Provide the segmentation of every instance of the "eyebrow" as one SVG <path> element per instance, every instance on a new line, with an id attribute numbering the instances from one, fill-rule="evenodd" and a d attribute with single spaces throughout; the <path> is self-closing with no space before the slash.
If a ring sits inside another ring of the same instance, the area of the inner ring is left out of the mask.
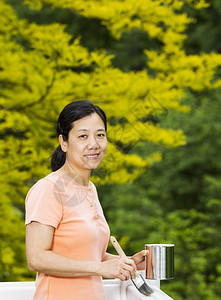
<path id="1" fill-rule="evenodd" d="M 90 131 L 87 129 L 79 129 L 78 132 L 86 131 Z M 100 129 L 95 130 L 98 131 L 103 131 L 104 133 L 105 129 L 100 128 Z"/>

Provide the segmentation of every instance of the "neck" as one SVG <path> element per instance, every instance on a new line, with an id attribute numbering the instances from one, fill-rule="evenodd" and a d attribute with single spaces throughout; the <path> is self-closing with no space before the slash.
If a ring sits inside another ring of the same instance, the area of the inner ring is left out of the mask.
<path id="1" fill-rule="evenodd" d="M 67 163 L 65 163 L 61 170 L 65 175 L 65 173 L 69 176 L 74 179 L 74 181 L 84 186 L 89 186 L 89 181 L 91 173 L 91 170 L 82 170 L 80 171 L 74 168 Z"/>

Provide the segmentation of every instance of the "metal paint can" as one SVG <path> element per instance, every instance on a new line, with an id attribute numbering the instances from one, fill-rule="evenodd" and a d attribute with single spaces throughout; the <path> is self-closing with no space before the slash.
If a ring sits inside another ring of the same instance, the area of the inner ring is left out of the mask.
<path id="1" fill-rule="evenodd" d="M 161 280 L 173 279 L 174 277 L 174 244 L 145 244 L 145 249 L 149 251 L 149 253 L 146 257 L 146 279 Z"/>

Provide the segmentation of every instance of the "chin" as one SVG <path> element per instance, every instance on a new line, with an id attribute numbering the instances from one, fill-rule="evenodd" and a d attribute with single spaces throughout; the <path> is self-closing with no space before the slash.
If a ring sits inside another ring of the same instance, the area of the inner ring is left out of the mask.
<path id="1" fill-rule="evenodd" d="M 85 163 L 86 168 L 90 169 L 90 170 L 98 168 L 101 163 L 103 159 L 103 156 L 95 160 L 86 160 Z"/>
<path id="2" fill-rule="evenodd" d="M 92 170 L 98 168 L 101 162 L 98 163 L 97 161 L 96 163 L 92 163 L 88 164 L 88 169 Z"/>

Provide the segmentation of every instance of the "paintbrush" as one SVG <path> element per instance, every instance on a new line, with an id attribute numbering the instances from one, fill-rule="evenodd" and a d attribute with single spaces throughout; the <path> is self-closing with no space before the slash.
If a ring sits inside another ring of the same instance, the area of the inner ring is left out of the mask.
<path id="1" fill-rule="evenodd" d="M 135 286 L 140 293 L 147 296 L 153 293 L 154 292 L 145 281 L 143 277 L 137 271 L 135 274 L 135 278 L 133 279 L 131 278 L 132 281 Z M 113 246 L 117 252 L 120 256 L 121 257 L 126 257 L 126 255 L 117 241 L 115 237 L 111 236 L 110 239 L 111 242 Z"/>

